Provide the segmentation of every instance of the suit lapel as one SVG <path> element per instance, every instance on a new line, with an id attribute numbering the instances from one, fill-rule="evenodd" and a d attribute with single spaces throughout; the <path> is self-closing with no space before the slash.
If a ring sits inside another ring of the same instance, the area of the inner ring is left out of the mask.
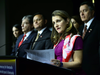
<path id="1" fill-rule="evenodd" d="M 27 44 L 31 41 L 27 41 L 32 38 L 31 34 L 35 32 L 33 32 L 32 30 L 32 32 L 25 40 L 25 42 L 24 40 L 22 44 L 26 44 L 25 43 Z M 35 34 L 33 34 L 33 35 L 34 35 Z"/>
<path id="2" fill-rule="evenodd" d="M 46 28 L 39 37 L 38 40 L 43 39 L 45 36 L 45 34 L 47 30 L 47 28 Z"/>
<path id="3" fill-rule="evenodd" d="M 38 37 L 37 41 L 41 41 L 45 39 L 45 32 L 47 31 L 47 27 L 42 33 L 41 35 L 40 33 L 39 39 Z M 34 50 L 35 45 L 39 42 L 36 42 L 33 48 Z M 32 46 L 31 45 L 31 47 L 32 47 Z"/>
<path id="4" fill-rule="evenodd" d="M 22 40 L 23 34 L 18 38 L 18 41 L 16 42 L 17 48 L 18 46 L 20 41 Z"/>
<path id="5" fill-rule="evenodd" d="M 86 36 L 85 34 L 84 40 L 91 34 L 95 25 L 94 22 L 95 24 L 95 19 L 94 19 L 86 33 Z"/>

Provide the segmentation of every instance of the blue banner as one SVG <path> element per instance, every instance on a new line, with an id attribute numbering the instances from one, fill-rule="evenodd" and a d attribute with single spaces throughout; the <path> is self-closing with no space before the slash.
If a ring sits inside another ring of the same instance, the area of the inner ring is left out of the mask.
<path id="1" fill-rule="evenodd" d="M 16 59 L 0 59 L 0 75 L 16 75 Z"/>

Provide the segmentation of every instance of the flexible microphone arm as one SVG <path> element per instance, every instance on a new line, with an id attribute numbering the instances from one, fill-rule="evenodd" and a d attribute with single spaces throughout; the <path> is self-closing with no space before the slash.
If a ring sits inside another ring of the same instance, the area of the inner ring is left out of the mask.
<path id="1" fill-rule="evenodd" d="M 10 42 L 5 44 L 4 44 L 0 46 L 0 48 L 1 48 L 7 44 L 12 43 Z"/>
<path id="2" fill-rule="evenodd" d="M 1 45 L 0 48 L 1 48 L 7 44 L 3 44 L 5 45 Z"/>

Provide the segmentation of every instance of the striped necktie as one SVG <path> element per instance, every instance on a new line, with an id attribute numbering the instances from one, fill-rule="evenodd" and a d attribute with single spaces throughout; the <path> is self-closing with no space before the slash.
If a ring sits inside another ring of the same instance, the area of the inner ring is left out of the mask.
<path id="1" fill-rule="evenodd" d="M 85 25 L 84 30 L 82 37 L 83 40 L 87 31 L 87 25 Z"/>
<path id="2" fill-rule="evenodd" d="M 38 33 L 36 37 L 35 41 L 32 46 L 32 50 L 33 48 L 35 44 L 35 43 L 39 37 L 40 34 Z"/>

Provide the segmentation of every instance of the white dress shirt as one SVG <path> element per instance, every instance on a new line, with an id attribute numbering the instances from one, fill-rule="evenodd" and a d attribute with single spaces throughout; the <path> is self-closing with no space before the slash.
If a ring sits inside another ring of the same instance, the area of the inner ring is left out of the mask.
<path id="1" fill-rule="evenodd" d="M 84 28 L 85 26 L 86 24 L 87 26 L 87 30 L 88 30 L 91 24 L 94 19 L 94 17 L 86 23 L 84 23 Z M 83 31 L 84 33 L 84 29 L 83 27 Z"/>
<path id="2" fill-rule="evenodd" d="M 26 38 L 25 36 L 24 41 L 26 40 L 29 35 L 30 35 L 32 31 L 30 31 L 26 33 Z"/>
<path id="3" fill-rule="evenodd" d="M 41 30 L 37 32 L 41 35 L 46 28 L 46 27 Z"/>

